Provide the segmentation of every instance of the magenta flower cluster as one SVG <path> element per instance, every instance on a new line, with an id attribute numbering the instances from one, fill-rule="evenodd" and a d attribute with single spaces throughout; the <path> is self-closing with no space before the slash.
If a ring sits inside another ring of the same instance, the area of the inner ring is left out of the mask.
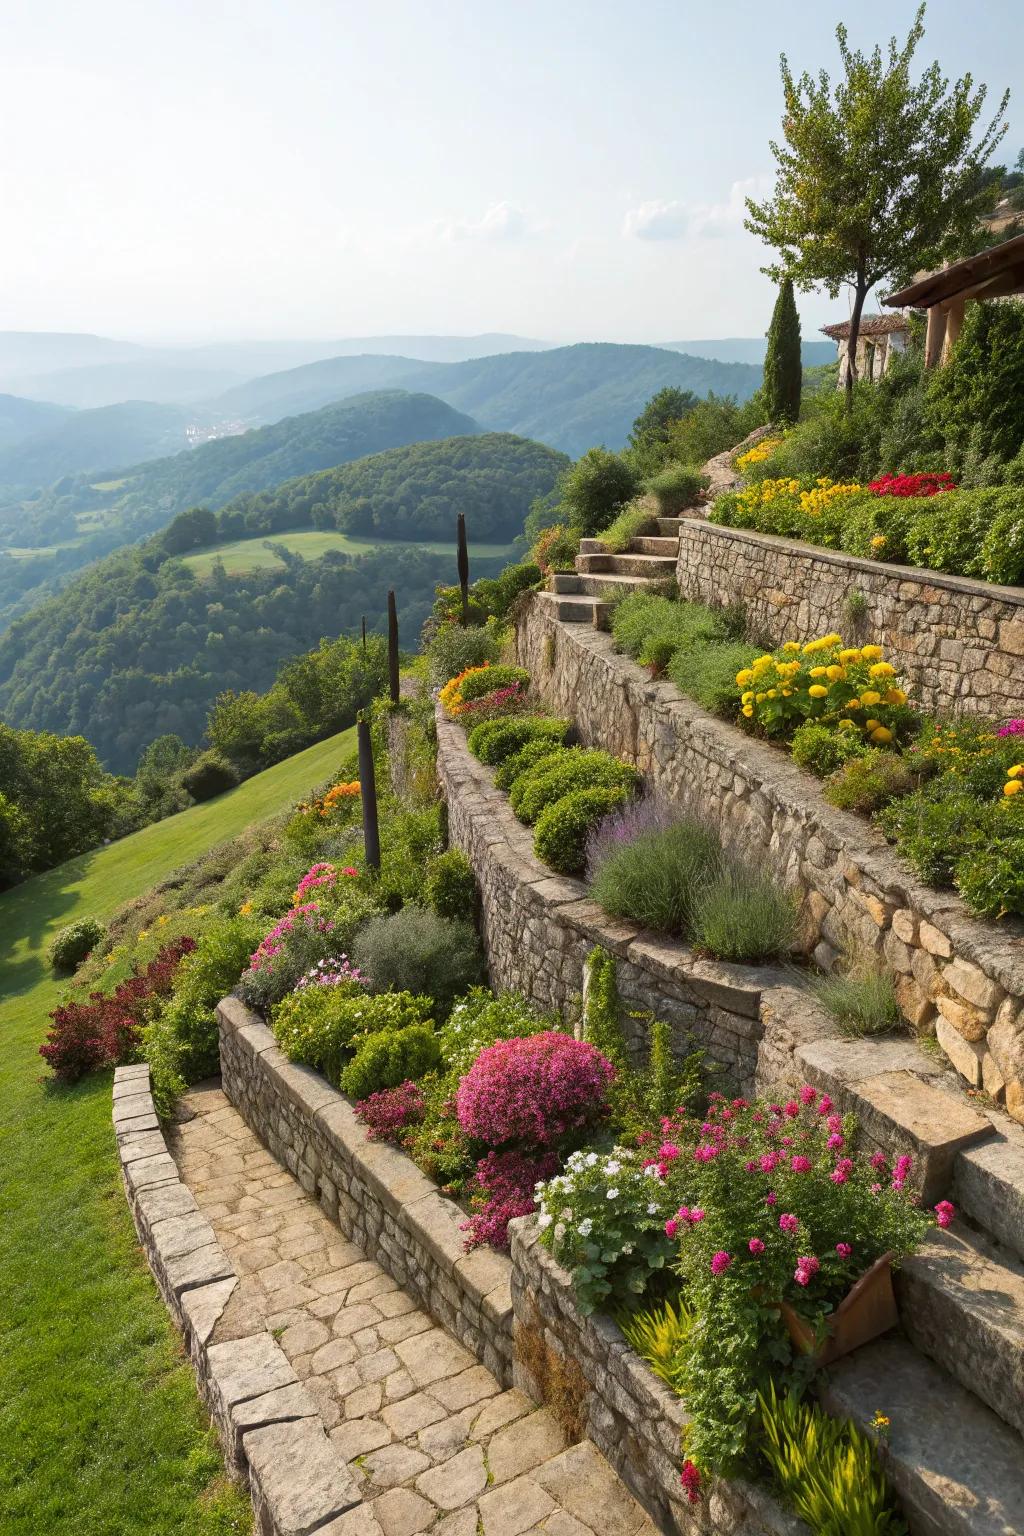
<path id="1" fill-rule="evenodd" d="M 1006 724 L 1001 727 L 997 733 L 998 737 L 1007 737 L 1017 735 L 1024 735 L 1024 719 L 1017 718 L 1009 720 Z"/>
<path id="2" fill-rule="evenodd" d="M 274 960 L 284 949 L 287 936 L 300 924 L 323 933 L 331 931 L 333 923 L 319 916 L 319 904 L 311 902 L 293 908 L 282 917 L 264 938 L 250 957 L 249 966 L 252 970 L 272 969 Z"/>
<path id="3" fill-rule="evenodd" d="M 296 906 L 304 904 L 311 892 L 321 888 L 332 889 L 337 879 L 337 869 L 331 862 L 322 861 L 314 864 L 300 880 L 297 886 L 294 899 Z"/>
<path id="4" fill-rule="evenodd" d="M 555 1151 L 531 1157 L 518 1151 L 492 1152 L 478 1162 L 475 1178 L 478 1193 L 474 1197 L 474 1204 L 479 1206 L 462 1228 L 468 1235 L 466 1247 L 470 1249 L 486 1243 L 497 1249 L 508 1249 L 508 1223 L 515 1218 L 532 1213 L 535 1206 L 535 1184 L 554 1175 L 560 1162 Z"/>
<path id="5" fill-rule="evenodd" d="M 514 1143 L 544 1149 L 555 1146 L 564 1136 L 595 1121 L 606 1109 L 608 1088 L 615 1075 L 614 1067 L 593 1045 L 556 1032 L 544 1032 L 530 1037 L 501 1040 L 483 1050 L 459 1085 L 455 1105 L 460 1126 L 467 1135 L 497 1149 Z"/>
<path id="6" fill-rule="evenodd" d="M 426 1111 L 426 1100 L 419 1084 L 407 1080 L 396 1088 L 378 1091 L 356 1105 L 355 1116 L 366 1126 L 370 1139 L 401 1143 L 403 1133 L 408 1127 L 421 1123 Z"/>

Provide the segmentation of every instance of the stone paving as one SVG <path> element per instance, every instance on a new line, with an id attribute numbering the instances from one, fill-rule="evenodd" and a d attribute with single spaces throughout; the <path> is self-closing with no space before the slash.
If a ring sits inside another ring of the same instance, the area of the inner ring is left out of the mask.
<path id="1" fill-rule="evenodd" d="M 232 1315 L 261 1320 L 274 1335 L 317 1405 L 325 1428 L 347 1462 L 363 1494 L 364 1504 L 337 1522 L 338 1536 L 414 1536 L 425 1531 L 448 1536 L 656 1536 L 656 1528 L 590 1441 L 568 1446 L 553 1416 L 516 1389 L 503 1391 L 497 1379 L 429 1317 L 370 1256 L 344 1238 L 318 1205 L 264 1148 L 215 1083 L 193 1089 L 183 1101 L 196 1117 L 174 1128 L 170 1146 L 181 1173 L 241 1279 L 224 1321 L 230 1332 Z"/>

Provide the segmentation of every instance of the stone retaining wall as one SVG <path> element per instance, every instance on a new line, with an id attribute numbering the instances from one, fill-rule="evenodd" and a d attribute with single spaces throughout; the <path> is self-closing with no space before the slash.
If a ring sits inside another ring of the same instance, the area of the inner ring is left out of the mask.
<path id="1" fill-rule="evenodd" d="M 711 817 L 727 846 L 774 871 L 804 895 L 805 942 L 823 968 L 830 969 L 841 955 L 877 957 L 894 970 L 902 1010 L 914 1025 L 937 1036 L 948 1056 L 971 1087 L 982 1087 L 1024 1124 L 1024 925 L 1014 919 L 995 925 L 973 920 L 954 893 L 935 891 L 916 881 L 869 822 L 826 805 L 817 782 L 786 755 L 704 712 L 668 682 L 654 682 L 628 658 L 615 653 L 611 637 L 582 625 L 563 625 L 536 601 L 522 615 L 517 630 L 518 657 L 547 708 L 574 719 L 584 740 L 634 762 L 647 778 L 653 795 L 677 809 Z"/>
<path id="2" fill-rule="evenodd" d="M 248 1479 L 259 1536 L 304 1536 L 326 1526 L 362 1501 L 343 1459 L 326 1435 L 316 1406 L 272 1334 L 228 1306 L 239 1282 L 235 1270 L 168 1153 L 150 1094 L 148 1065 L 116 1068 L 113 1089 L 113 1116 L 123 1181 L 134 1222 L 158 1287 L 182 1334 L 205 1402 L 218 1431 L 231 1473 Z"/>
<path id="3" fill-rule="evenodd" d="M 447 1331 L 462 1342 L 506 1386 L 512 1381 L 510 1267 L 507 1257 L 485 1248 L 466 1254 L 462 1211 L 398 1149 L 369 1139 L 350 1102 L 316 1072 L 289 1062 L 276 1047 L 270 1030 L 237 999 L 227 998 L 218 1007 L 223 1091 L 266 1146 L 320 1204 L 345 1234 L 376 1259 Z"/>
<path id="4" fill-rule="evenodd" d="M 580 1367 L 586 1383 L 585 1432 L 664 1531 L 679 1536 L 707 1536 L 728 1530 L 747 1536 L 807 1536 L 807 1526 L 781 1509 L 768 1492 L 740 1480 L 716 1483 L 701 1506 L 690 1506 L 680 1486 L 680 1437 L 688 1418 L 683 1403 L 629 1347 L 615 1323 L 605 1315 L 583 1317 L 577 1308 L 571 1279 L 539 1241 L 536 1219 L 529 1216 L 512 1222 L 512 1292 L 517 1342 L 517 1384 L 541 1401 L 545 1388 L 524 1362 L 535 1356 L 539 1340 L 547 1351 Z"/>
<path id="5" fill-rule="evenodd" d="M 681 525 L 677 577 L 680 596 L 716 605 L 743 604 L 750 632 L 777 646 L 789 640 L 806 641 L 837 629 L 850 641 L 863 637 L 878 641 L 906 673 L 923 708 L 1004 717 L 1024 714 L 1024 590 L 906 567 L 888 565 L 778 537 L 689 519 Z M 845 616 L 844 603 L 856 591 L 868 603 L 858 625 Z"/>

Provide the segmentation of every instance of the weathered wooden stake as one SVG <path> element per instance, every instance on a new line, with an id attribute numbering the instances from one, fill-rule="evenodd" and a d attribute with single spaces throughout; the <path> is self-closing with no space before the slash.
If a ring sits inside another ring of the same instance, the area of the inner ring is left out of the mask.
<path id="1" fill-rule="evenodd" d="M 469 573 L 469 563 L 465 516 L 461 511 L 457 517 L 457 563 L 462 605 L 462 626 L 467 628 L 469 621 L 469 597 L 468 593 Z"/>
<path id="2" fill-rule="evenodd" d="M 365 861 L 368 868 L 379 872 L 381 860 L 373 751 L 370 726 L 360 713 L 357 722 L 357 732 L 360 790 L 361 794 Z"/>
<path id="3" fill-rule="evenodd" d="M 399 633 L 395 593 L 393 589 L 388 591 L 388 656 L 390 695 L 392 703 L 398 705 L 400 698 L 399 659 Z"/>

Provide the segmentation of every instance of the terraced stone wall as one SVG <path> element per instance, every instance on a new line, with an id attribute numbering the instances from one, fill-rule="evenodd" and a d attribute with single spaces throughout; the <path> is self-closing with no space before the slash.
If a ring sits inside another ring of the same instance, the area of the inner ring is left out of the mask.
<path id="1" fill-rule="evenodd" d="M 934 1035 L 970 1087 L 982 1087 L 1024 1125 L 1024 925 L 1010 918 L 997 925 L 973 920 L 954 893 L 934 891 L 916 881 L 869 822 L 826 805 L 817 782 L 783 754 L 706 713 L 666 682 L 654 682 L 627 657 L 615 653 L 611 637 L 582 625 L 560 625 L 543 602 L 533 602 L 521 618 L 517 633 L 518 656 L 548 709 L 574 719 L 583 739 L 637 764 L 655 796 L 676 810 L 711 817 L 727 845 L 760 866 L 766 864 L 804 896 L 804 944 L 824 969 L 831 969 L 840 957 L 878 957 L 895 971 L 902 1010 L 913 1024 Z"/>
<path id="2" fill-rule="evenodd" d="M 790 540 L 690 519 L 681 524 L 677 577 L 681 597 L 717 605 L 743 604 L 750 632 L 778 645 L 790 640 L 805 641 L 837 629 L 850 641 L 869 638 L 882 644 L 913 685 L 915 699 L 928 709 L 1004 717 L 1024 714 L 1024 590 L 867 560 Z M 867 603 L 862 615 L 853 622 L 844 609 L 851 593 L 860 593 Z"/>

